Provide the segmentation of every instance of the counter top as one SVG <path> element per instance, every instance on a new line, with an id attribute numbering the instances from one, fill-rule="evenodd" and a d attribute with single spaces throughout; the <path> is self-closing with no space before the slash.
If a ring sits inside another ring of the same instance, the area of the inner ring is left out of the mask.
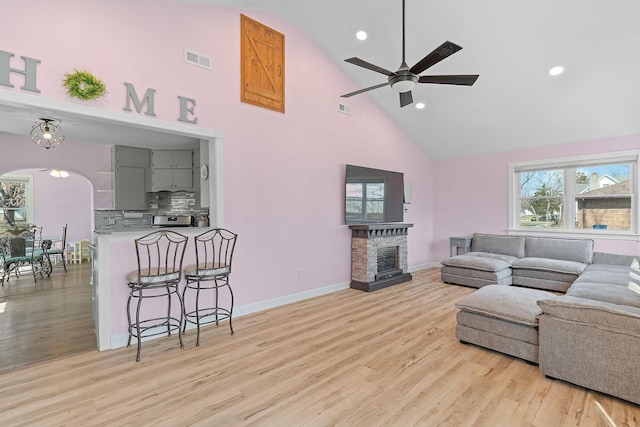
<path id="1" fill-rule="evenodd" d="M 187 236 L 194 236 L 206 232 L 214 227 L 156 227 L 152 228 L 146 227 L 129 227 L 127 228 L 122 228 L 110 230 L 94 230 L 95 235 L 98 237 L 114 238 L 123 239 L 137 238 L 156 231 L 169 230 L 174 231 Z"/>

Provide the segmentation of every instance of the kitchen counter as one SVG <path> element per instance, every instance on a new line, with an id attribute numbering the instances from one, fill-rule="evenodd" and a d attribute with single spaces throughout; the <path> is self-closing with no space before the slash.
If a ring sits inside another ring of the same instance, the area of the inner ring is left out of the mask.
<path id="1" fill-rule="evenodd" d="M 98 347 L 100 351 L 126 346 L 128 335 L 128 324 L 126 308 L 129 291 L 126 280 L 126 274 L 138 269 L 134 240 L 154 231 L 171 230 L 189 237 L 184 255 L 183 266 L 196 263 L 195 248 L 192 238 L 214 227 L 171 227 L 169 228 L 141 228 L 137 229 L 129 228 L 120 230 L 96 231 L 94 237 L 95 255 L 93 259 L 94 303 L 96 308 L 95 319 L 95 328 L 98 338 Z"/>
<path id="2" fill-rule="evenodd" d="M 104 235 L 126 233 L 137 233 L 144 232 L 149 233 L 160 230 L 172 230 L 182 234 L 191 235 L 191 232 L 188 230 L 200 230 L 200 232 L 204 232 L 211 227 L 120 227 L 122 228 L 102 229 L 98 230 L 94 230 L 94 233 L 100 235 Z"/>

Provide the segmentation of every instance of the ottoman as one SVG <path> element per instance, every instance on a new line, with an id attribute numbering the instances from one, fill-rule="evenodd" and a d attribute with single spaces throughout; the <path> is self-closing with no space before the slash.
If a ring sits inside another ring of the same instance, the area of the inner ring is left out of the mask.
<path id="1" fill-rule="evenodd" d="M 458 301 L 455 306 L 460 310 L 457 315 L 456 337 L 462 342 L 470 343 L 516 357 L 537 364 L 539 343 L 538 338 L 538 317 L 541 313 L 541 309 L 537 304 L 537 300 L 557 298 L 555 294 L 546 291 L 509 286 L 493 285 L 487 285 Z"/>

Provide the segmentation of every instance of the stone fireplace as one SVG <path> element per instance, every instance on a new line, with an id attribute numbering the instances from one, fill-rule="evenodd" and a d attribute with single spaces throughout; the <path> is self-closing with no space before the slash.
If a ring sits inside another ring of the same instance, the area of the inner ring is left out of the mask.
<path id="1" fill-rule="evenodd" d="M 373 291 L 396 284 L 411 280 L 412 276 L 408 272 L 408 260 L 407 239 L 408 229 L 414 224 L 394 223 L 384 223 L 380 224 L 361 224 L 348 226 L 352 231 L 352 262 L 351 287 L 357 289 L 365 291 Z"/>

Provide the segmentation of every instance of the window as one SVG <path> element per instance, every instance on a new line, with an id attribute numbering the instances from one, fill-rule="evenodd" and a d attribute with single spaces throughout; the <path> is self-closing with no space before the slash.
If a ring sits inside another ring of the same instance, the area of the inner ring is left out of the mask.
<path id="1" fill-rule="evenodd" d="M 28 223 L 33 223 L 32 180 L 32 176 L 4 175 L 0 177 L 0 235 L 7 229 Z"/>
<path id="2" fill-rule="evenodd" d="M 536 162 L 510 163 L 510 230 L 534 232 L 539 231 L 554 232 L 614 234 L 638 234 L 638 199 L 637 195 L 638 151 L 629 151 Z"/>
<path id="3" fill-rule="evenodd" d="M 356 183 L 346 183 L 346 214 L 347 220 L 361 220 L 365 222 L 379 222 L 384 220 L 385 186 L 384 182 L 356 182 Z"/>

